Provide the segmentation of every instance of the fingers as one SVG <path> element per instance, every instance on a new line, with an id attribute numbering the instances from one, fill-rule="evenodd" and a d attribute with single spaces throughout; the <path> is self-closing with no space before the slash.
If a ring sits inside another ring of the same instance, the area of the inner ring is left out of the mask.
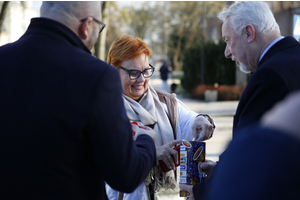
<path id="1" fill-rule="evenodd" d="M 131 124 L 132 130 L 135 132 L 137 132 L 139 128 L 138 125 L 134 124 Z"/>
<path id="2" fill-rule="evenodd" d="M 199 117 L 196 118 L 192 126 L 192 132 L 193 136 L 196 140 L 197 141 L 203 141 L 211 138 L 213 134 L 214 130 L 213 125 L 204 117 L 199 116 Z"/>
<path id="3" fill-rule="evenodd" d="M 206 162 L 202 163 L 200 166 L 201 168 L 206 170 L 207 169 L 212 169 L 216 164 L 216 162 L 210 160 L 206 160 Z"/>
<path id="4" fill-rule="evenodd" d="M 178 156 L 178 151 L 175 150 L 171 147 L 175 147 L 174 146 L 181 143 L 182 141 L 180 138 L 179 140 L 175 140 L 170 143 L 169 142 L 169 147 L 170 147 L 169 151 L 172 157 L 173 157 L 174 163 L 178 164 L 179 163 Z"/>
<path id="5" fill-rule="evenodd" d="M 180 138 L 179 140 L 175 140 L 169 143 L 168 143 L 170 147 L 172 147 L 182 142 L 182 141 Z"/>
<path id="6" fill-rule="evenodd" d="M 188 192 L 191 193 L 193 192 L 193 186 L 191 185 L 179 184 L 180 189 Z"/>
<path id="7" fill-rule="evenodd" d="M 158 160 L 162 160 L 166 165 L 169 169 L 174 169 L 175 171 L 175 166 L 173 162 L 173 160 L 170 153 L 164 152 L 166 153 L 161 154 L 161 155 L 158 159 Z"/>
<path id="8" fill-rule="evenodd" d="M 135 125 L 132 125 L 133 132 L 134 130 L 136 133 L 136 138 L 140 135 L 145 134 L 150 136 L 154 141 L 155 143 L 156 137 L 156 132 L 152 129 L 148 127 L 144 126 L 141 126 L 139 127 Z"/>
<path id="9" fill-rule="evenodd" d="M 201 130 L 201 127 L 194 122 L 192 126 L 192 134 L 194 139 L 198 139 L 198 135 Z"/>
<path id="10" fill-rule="evenodd" d="M 181 142 L 181 140 L 175 140 L 162 146 L 157 148 L 157 154 L 158 160 L 162 160 L 166 165 L 168 168 L 176 170 L 175 169 L 175 163 L 177 164 L 179 163 L 178 156 L 178 152 L 172 148 L 175 145 Z"/>
<path id="11" fill-rule="evenodd" d="M 170 169 L 175 169 L 175 162 L 177 165 L 179 161 L 178 158 L 178 152 L 172 148 L 174 146 L 182 142 L 182 140 L 175 140 L 171 142 L 162 146 L 162 151 L 161 151 L 163 155 L 161 158 Z"/>
<path id="12" fill-rule="evenodd" d="M 171 160 L 175 162 L 174 163 L 178 164 L 179 160 L 178 159 L 178 152 L 176 150 L 172 149 L 170 149 L 170 154 L 172 157 L 173 159 Z"/>
<path id="13" fill-rule="evenodd" d="M 206 173 L 207 177 L 210 177 L 214 167 L 215 167 L 216 163 L 216 162 L 210 160 L 206 160 L 206 162 L 205 162 L 200 165 L 201 169 L 204 169 L 202 170 Z"/>
<path id="14" fill-rule="evenodd" d="M 201 169 L 205 170 L 210 169 L 211 165 L 208 163 L 203 163 L 200 165 Z"/>
<path id="15" fill-rule="evenodd" d="M 206 125 L 204 125 L 202 129 L 202 135 L 196 140 L 199 141 L 203 141 L 211 138 L 213 134 L 213 126 L 210 124 Z"/>
<path id="16" fill-rule="evenodd" d="M 170 169 L 171 169 L 175 170 L 175 166 L 173 162 L 173 160 L 170 154 L 169 155 L 165 155 L 163 161 L 168 167 Z"/>

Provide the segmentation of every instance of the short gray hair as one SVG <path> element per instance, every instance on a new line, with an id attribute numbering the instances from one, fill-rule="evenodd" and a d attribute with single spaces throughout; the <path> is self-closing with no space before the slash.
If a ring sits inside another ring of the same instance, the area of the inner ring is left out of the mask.
<path id="1" fill-rule="evenodd" d="M 275 31 L 277 31 L 280 35 L 280 30 L 278 25 L 271 10 L 266 2 L 252 1 L 241 1 L 228 6 L 223 11 L 218 14 L 218 18 L 223 22 L 227 19 L 229 19 L 233 28 L 238 35 L 242 34 L 243 29 L 248 23 L 255 27 L 256 30 L 264 35 L 266 35 Z"/>
<path id="2" fill-rule="evenodd" d="M 99 11 L 101 11 L 100 8 L 100 2 L 98 1 L 43 1 L 40 11 L 42 17 L 49 14 L 56 15 L 67 16 L 65 15 L 71 16 L 78 19 L 92 15 L 94 15 L 97 10 L 96 8 L 98 3 L 99 7 Z"/>

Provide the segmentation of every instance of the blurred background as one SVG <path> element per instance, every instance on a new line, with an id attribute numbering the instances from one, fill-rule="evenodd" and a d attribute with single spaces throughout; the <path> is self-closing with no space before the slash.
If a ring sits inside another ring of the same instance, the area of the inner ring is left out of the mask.
<path id="1" fill-rule="evenodd" d="M 161 80 L 159 76 L 159 70 L 164 60 L 170 68 L 168 86 L 176 85 L 174 92 L 176 93 L 180 100 L 192 110 L 198 113 L 206 113 L 212 116 L 218 125 L 213 138 L 206 142 L 206 159 L 217 161 L 219 156 L 224 150 L 232 137 L 233 116 L 240 97 L 248 81 L 249 76 L 241 72 L 230 59 L 226 59 L 224 55 L 225 44 L 222 39 L 221 29 L 222 25 L 217 18 L 217 14 L 227 6 L 235 2 L 232 1 L 107 1 L 102 1 L 102 9 L 103 21 L 107 26 L 100 35 L 97 43 L 92 50 L 93 54 L 100 59 L 106 61 L 108 51 L 112 42 L 121 35 L 126 35 L 139 37 L 147 43 L 153 52 L 150 61 L 156 69 L 150 80 L 152 87 L 161 88 Z M 33 17 L 39 17 L 39 11 L 42 1 L 0 1 L 0 46 L 16 41 L 23 35 Z M 300 1 L 267 1 L 280 27 L 282 36 L 293 36 L 300 41 Z M 179 200 L 178 187 L 173 191 L 166 191 L 158 194 L 159 200 Z M 169 87 L 169 92 L 173 91 Z"/>
<path id="2" fill-rule="evenodd" d="M 174 83 L 178 86 L 176 92 L 188 95 L 189 97 L 202 100 L 221 101 L 232 100 L 238 100 L 248 80 L 248 75 L 241 73 L 230 59 L 226 59 L 224 55 L 225 43 L 222 41 L 221 30 L 222 25 L 217 18 L 217 14 L 228 5 L 234 3 L 234 1 L 102 1 L 102 9 L 103 21 L 107 26 L 100 35 L 99 40 L 91 52 L 99 58 L 106 61 L 108 51 L 111 44 L 116 38 L 124 34 L 139 37 L 147 43 L 153 52 L 150 62 L 159 69 L 164 59 L 172 72 L 168 81 L 170 85 Z M 25 31 L 29 23 L 31 18 L 39 16 L 39 9 L 42 1 L 0 1 L 0 46 L 17 40 Z M 291 35 L 299 40 L 300 36 L 300 1 L 267 1 L 280 27 L 283 36 Z M 205 98 L 205 90 L 214 91 L 218 95 L 210 94 L 210 98 Z"/>

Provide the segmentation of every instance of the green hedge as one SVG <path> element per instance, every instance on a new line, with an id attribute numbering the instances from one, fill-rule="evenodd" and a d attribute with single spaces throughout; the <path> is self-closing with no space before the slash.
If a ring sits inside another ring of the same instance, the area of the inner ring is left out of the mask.
<path id="1" fill-rule="evenodd" d="M 209 85 L 214 85 L 216 82 L 220 85 L 235 85 L 235 63 L 230 59 L 224 57 L 224 51 L 226 46 L 226 42 L 220 41 L 217 45 L 213 42 L 209 41 L 205 43 L 204 76 L 204 84 Z M 191 92 L 197 85 L 201 84 L 201 44 L 197 43 L 189 48 L 184 54 L 183 67 L 183 76 L 181 80 L 182 87 L 188 92 Z"/>

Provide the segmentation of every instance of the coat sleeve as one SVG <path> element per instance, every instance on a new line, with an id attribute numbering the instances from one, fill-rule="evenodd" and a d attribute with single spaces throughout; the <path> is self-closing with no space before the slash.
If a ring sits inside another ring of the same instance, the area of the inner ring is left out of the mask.
<path id="1" fill-rule="evenodd" d="M 133 191 L 146 177 L 152 167 L 156 165 L 156 149 L 152 138 L 147 135 L 140 135 L 134 143 L 130 122 L 126 114 L 122 97 L 122 90 L 121 83 L 118 72 L 113 68 L 108 68 L 100 79 L 98 84 L 95 89 L 92 109 L 92 113 L 88 130 L 93 153 L 96 163 L 106 182 L 113 188 L 119 191 L 129 193 Z"/>
<path id="2" fill-rule="evenodd" d="M 176 99 L 177 101 L 178 119 L 177 138 L 179 139 L 192 140 L 193 137 L 192 132 L 192 125 L 194 122 L 197 115 L 197 113 L 193 111 L 192 111 L 182 102 L 178 99 Z"/>
<path id="3" fill-rule="evenodd" d="M 300 161 L 299 157 L 300 149 L 300 142 L 280 131 L 260 127 L 258 123 L 240 130 L 240 134 L 230 143 L 222 158 L 219 162 L 218 167 L 214 170 L 210 186 L 208 191 L 208 195 L 206 199 L 212 200 L 229 199 L 241 199 L 245 200 L 262 199 L 299 199 L 300 194 L 300 190 L 299 180 L 300 176 L 299 171 Z"/>

